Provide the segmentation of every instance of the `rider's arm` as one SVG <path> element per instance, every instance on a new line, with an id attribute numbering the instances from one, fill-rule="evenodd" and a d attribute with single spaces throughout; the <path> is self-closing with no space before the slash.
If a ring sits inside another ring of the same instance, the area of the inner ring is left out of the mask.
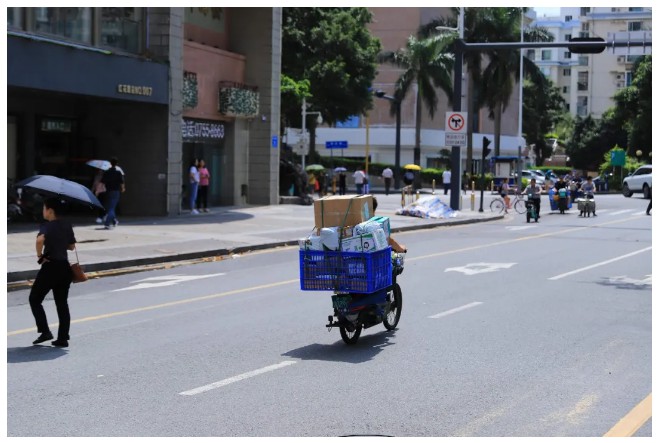
<path id="1" fill-rule="evenodd" d="M 392 248 L 395 252 L 399 252 L 403 253 L 407 252 L 407 250 L 405 246 L 401 244 L 400 244 L 396 241 L 390 236 L 388 238 L 388 243 Z"/>

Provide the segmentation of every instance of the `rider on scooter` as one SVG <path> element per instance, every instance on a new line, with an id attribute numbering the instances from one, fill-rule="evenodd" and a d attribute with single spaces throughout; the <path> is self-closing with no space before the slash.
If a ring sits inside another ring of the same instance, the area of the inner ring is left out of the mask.
<path id="1" fill-rule="evenodd" d="M 529 200 L 531 200 L 535 206 L 535 209 L 537 214 L 537 218 L 540 218 L 540 206 L 541 198 L 540 200 L 542 190 L 541 186 L 539 186 L 534 178 L 532 178 L 529 185 L 525 189 L 522 193 L 524 195 L 528 195 Z"/>

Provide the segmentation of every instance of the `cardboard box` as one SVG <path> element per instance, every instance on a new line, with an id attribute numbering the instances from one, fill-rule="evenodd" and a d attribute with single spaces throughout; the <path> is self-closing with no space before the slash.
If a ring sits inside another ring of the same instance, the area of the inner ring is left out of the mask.
<path id="1" fill-rule="evenodd" d="M 367 220 L 373 216 L 373 201 L 371 195 L 360 195 L 358 196 L 332 196 L 324 197 L 314 202 L 315 225 L 317 228 L 339 226 L 339 227 L 350 226 L 354 226 L 362 222 Z"/>
<path id="2" fill-rule="evenodd" d="M 353 236 L 342 240 L 341 247 L 343 252 L 372 252 L 384 249 L 388 246 L 388 243 L 385 235 L 383 231 L 378 229 L 376 232 Z"/>

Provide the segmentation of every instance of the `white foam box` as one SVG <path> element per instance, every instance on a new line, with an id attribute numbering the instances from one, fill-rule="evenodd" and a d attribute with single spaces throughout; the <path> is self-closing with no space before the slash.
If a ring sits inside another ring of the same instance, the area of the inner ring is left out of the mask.
<path id="1" fill-rule="evenodd" d="M 377 231 L 361 235 L 357 235 L 342 240 L 341 246 L 343 252 L 372 252 L 384 249 L 387 247 L 388 243 L 383 230 L 379 229 Z"/>
<path id="2" fill-rule="evenodd" d="M 389 217 L 383 216 L 375 216 L 368 220 L 369 221 L 376 221 L 380 225 L 384 232 L 387 238 L 390 237 L 390 221 Z"/>

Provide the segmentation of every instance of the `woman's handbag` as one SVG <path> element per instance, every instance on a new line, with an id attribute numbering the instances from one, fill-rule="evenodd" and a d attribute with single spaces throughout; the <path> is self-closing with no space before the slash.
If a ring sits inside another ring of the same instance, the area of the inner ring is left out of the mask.
<path id="1" fill-rule="evenodd" d="M 87 281 L 88 279 L 83 269 L 80 265 L 76 247 L 74 247 L 77 263 L 71 263 L 72 277 L 72 283 L 78 283 Z"/>

